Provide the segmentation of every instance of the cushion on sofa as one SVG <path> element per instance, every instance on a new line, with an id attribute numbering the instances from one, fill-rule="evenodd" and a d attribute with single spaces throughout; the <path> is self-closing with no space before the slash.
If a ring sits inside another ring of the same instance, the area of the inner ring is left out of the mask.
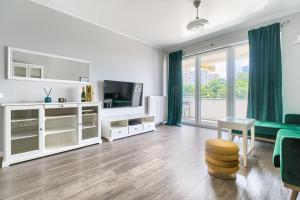
<path id="1" fill-rule="evenodd" d="M 285 117 L 285 123 L 290 124 L 296 124 L 300 125 L 300 115 L 298 114 L 286 114 Z"/>
<path id="2" fill-rule="evenodd" d="M 278 131 L 275 144 L 273 155 L 273 163 L 275 167 L 280 167 L 280 159 L 281 147 L 281 143 L 283 138 L 286 137 L 300 138 L 300 131 L 284 129 L 282 129 Z"/>
<path id="3" fill-rule="evenodd" d="M 292 137 L 283 137 L 281 141 L 281 148 L 280 165 L 282 181 L 285 183 L 295 186 L 300 187 L 300 160 L 299 156 L 300 148 L 300 132 L 298 132 L 298 138 Z"/>

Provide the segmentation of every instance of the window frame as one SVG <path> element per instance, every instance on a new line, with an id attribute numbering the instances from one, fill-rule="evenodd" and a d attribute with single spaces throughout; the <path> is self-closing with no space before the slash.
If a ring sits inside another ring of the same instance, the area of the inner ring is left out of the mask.
<path id="1" fill-rule="evenodd" d="M 227 116 L 235 116 L 235 103 L 236 105 L 235 96 L 235 92 L 236 72 L 235 74 L 236 66 L 236 48 L 246 45 L 249 41 L 244 41 L 242 42 L 222 47 L 201 52 L 191 55 L 183 56 L 183 60 L 190 59 L 188 58 L 194 57 L 195 61 L 194 60 L 195 66 L 195 123 L 187 122 L 182 117 L 182 122 L 183 124 L 199 126 L 207 128 L 216 128 L 218 123 L 212 124 L 203 124 L 201 118 L 201 84 L 200 80 L 201 74 L 200 66 L 201 62 L 201 56 L 225 50 L 227 55 L 227 99 L 226 97 L 227 103 L 226 102 L 227 108 L 226 107 L 227 112 Z"/>

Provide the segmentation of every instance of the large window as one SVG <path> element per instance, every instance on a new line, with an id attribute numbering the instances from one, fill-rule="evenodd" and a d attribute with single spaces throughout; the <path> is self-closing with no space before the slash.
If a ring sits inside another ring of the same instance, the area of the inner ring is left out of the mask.
<path id="1" fill-rule="evenodd" d="M 248 82 L 249 64 L 249 49 L 248 44 L 243 44 L 222 49 L 184 58 L 182 67 L 183 73 L 183 111 L 182 118 L 183 122 L 194 124 L 211 125 L 216 125 L 216 121 L 221 118 L 228 116 L 235 116 L 241 118 L 245 118 L 247 109 Z"/>
<path id="2" fill-rule="evenodd" d="M 248 89 L 249 69 L 249 46 L 247 45 L 243 45 L 235 48 L 235 82 L 234 86 L 235 108 L 235 116 L 240 118 L 244 118 L 246 117 L 247 109 Z"/>
<path id="3" fill-rule="evenodd" d="M 195 103 L 195 95 L 196 97 L 195 90 L 195 82 L 196 74 L 195 61 L 195 57 L 189 57 L 185 59 L 183 59 L 182 66 L 183 86 L 183 104 L 182 115 L 183 121 L 193 123 L 195 123 L 196 110 Z"/>
<path id="4" fill-rule="evenodd" d="M 201 95 L 200 102 L 201 106 L 199 112 L 200 110 L 200 119 L 202 124 L 210 124 L 217 120 L 217 119 L 222 118 L 227 116 L 227 55 L 227 51 L 225 50 L 214 52 L 210 52 L 206 54 L 200 56 L 200 81 L 199 79 L 200 85 L 200 97 Z"/>

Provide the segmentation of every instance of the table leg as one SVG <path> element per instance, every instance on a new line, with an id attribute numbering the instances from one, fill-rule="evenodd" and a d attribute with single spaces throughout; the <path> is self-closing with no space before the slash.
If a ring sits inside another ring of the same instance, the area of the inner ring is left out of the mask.
<path id="1" fill-rule="evenodd" d="M 243 132 L 243 155 L 244 167 L 247 167 L 247 158 L 248 144 L 247 142 L 248 138 L 247 129 L 244 129 Z"/>
<path id="2" fill-rule="evenodd" d="M 255 156 L 255 131 L 253 126 L 251 129 L 251 147 L 253 148 L 252 152 L 253 150 L 253 156 Z"/>
<path id="3" fill-rule="evenodd" d="M 221 139 L 222 135 L 222 130 L 221 126 L 218 125 L 218 138 Z"/>
<path id="4" fill-rule="evenodd" d="M 230 129 L 228 129 L 228 139 L 231 141 L 233 141 L 234 135 L 232 134 L 232 130 Z"/>

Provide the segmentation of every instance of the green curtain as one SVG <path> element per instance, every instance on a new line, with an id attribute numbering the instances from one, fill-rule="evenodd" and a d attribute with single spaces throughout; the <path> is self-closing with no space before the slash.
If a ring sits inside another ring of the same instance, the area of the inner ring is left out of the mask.
<path id="1" fill-rule="evenodd" d="M 182 61 L 182 51 L 175 51 L 177 52 L 170 53 L 169 56 L 169 74 L 168 79 L 169 77 L 168 86 L 168 114 L 167 125 L 174 126 L 180 126 L 181 122 L 182 110 Z"/>
<path id="2" fill-rule="evenodd" d="M 281 51 L 280 28 L 279 22 L 271 25 L 257 29 L 248 31 L 250 56 L 249 79 L 248 106 L 247 113 L 247 117 L 265 121 L 282 122 L 282 72 Z"/>

